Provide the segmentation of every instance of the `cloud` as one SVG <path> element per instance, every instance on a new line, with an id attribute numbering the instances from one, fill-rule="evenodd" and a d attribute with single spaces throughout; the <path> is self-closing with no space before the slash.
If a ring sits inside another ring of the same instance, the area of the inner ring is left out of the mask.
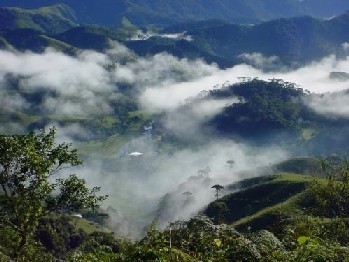
<path id="1" fill-rule="evenodd" d="M 348 82 L 335 81 L 329 78 L 330 73 L 335 71 L 344 72 L 349 72 L 349 57 L 338 61 L 335 56 L 329 56 L 300 68 L 286 71 L 285 68 L 281 68 L 281 71 L 273 71 L 265 72 L 252 66 L 244 64 L 238 65 L 228 69 L 222 70 L 212 70 L 209 75 L 186 82 L 175 83 L 164 86 L 150 86 L 140 94 L 140 100 L 143 106 L 148 109 L 166 110 L 175 108 L 182 104 L 187 99 L 194 96 L 204 90 L 211 90 L 222 84 L 226 83 L 233 84 L 239 82 L 239 77 L 244 77 L 257 78 L 265 80 L 275 78 L 294 83 L 300 87 L 315 93 L 319 93 L 332 92 L 342 90 L 349 88 Z"/>
<path id="2" fill-rule="evenodd" d="M 179 59 L 173 56 L 164 53 L 149 57 L 135 59 L 135 56 L 122 45 L 115 43 L 114 49 L 109 50 L 104 54 L 92 51 L 82 51 L 75 57 L 66 55 L 52 49 L 47 49 L 44 53 L 40 54 L 29 52 L 16 52 L 0 50 L 0 82 L 3 90 L 8 84 L 8 76 L 17 81 L 17 93 L 13 95 L 14 101 L 22 101 L 16 105 L 17 110 L 22 105 L 24 110 L 36 107 L 44 114 L 83 115 L 107 113 L 112 113 L 108 99 L 117 92 L 117 86 L 124 84 L 132 85 L 134 89 L 143 89 L 149 87 L 165 87 L 174 83 L 190 81 L 208 75 L 218 70 L 216 65 L 208 65 L 200 60 Z M 36 93 L 44 94 L 42 101 L 28 101 L 26 94 L 34 94 Z M 106 66 L 114 64 L 115 70 L 106 70 Z M 13 87 L 7 88 L 13 91 Z"/>
<path id="3" fill-rule="evenodd" d="M 91 137 L 92 136 L 91 132 L 82 127 L 81 125 L 77 123 L 73 123 L 65 125 L 64 126 L 56 122 L 53 121 L 44 127 L 45 130 L 49 130 L 51 128 L 55 127 L 57 131 L 56 138 L 55 136 L 56 143 L 77 143 L 78 141 L 85 140 Z"/>
<path id="4" fill-rule="evenodd" d="M 185 58 L 180 59 L 165 53 L 155 54 L 153 57 L 140 57 L 135 61 L 128 62 L 123 65 L 118 65 L 115 72 L 114 77 L 115 81 L 120 82 L 124 82 L 129 84 L 133 84 L 139 87 L 145 88 L 152 87 L 166 87 L 168 85 L 180 82 L 185 82 L 197 79 L 217 71 L 218 67 L 215 64 L 209 65 L 201 60 L 189 60 Z"/>
<path id="5" fill-rule="evenodd" d="M 97 141 L 91 142 L 93 149 L 86 147 L 83 153 L 85 166 L 75 171 L 88 180 L 88 184 L 102 186 L 103 193 L 111 195 L 105 204 L 106 210 L 109 205 L 117 210 L 113 216 L 115 230 L 124 234 L 138 234 L 157 214 L 159 202 L 166 193 L 173 193 L 178 196 L 169 202 L 174 206 L 173 210 L 162 210 L 160 218 L 163 225 L 172 220 L 189 217 L 203 207 L 214 198 L 214 193 L 207 183 L 192 184 L 190 177 L 197 176 L 198 170 L 209 167 L 208 181 L 225 185 L 246 177 L 256 175 L 255 170 L 286 158 L 288 154 L 281 149 L 273 146 L 266 148 L 258 148 L 230 140 L 223 140 L 204 135 L 199 124 L 207 118 L 218 113 L 227 104 L 235 103 L 235 100 L 222 100 L 202 99 L 183 113 L 182 109 L 191 98 L 194 102 L 196 96 L 203 91 L 238 82 L 240 77 L 257 77 L 261 79 L 280 78 L 316 93 L 330 92 L 348 89 L 348 82 L 329 79 L 330 72 L 347 72 L 349 65 L 349 59 L 337 60 L 333 55 L 300 68 L 287 71 L 283 68 L 267 72 L 249 65 L 242 64 L 221 71 L 215 64 L 207 64 L 201 60 L 180 59 L 164 53 L 149 57 L 137 57 L 121 45 L 115 44 L 115 48 L 103 54 L 95 52 L 81 52 L 75 58 L 50 49 L 41 54 L 0 51 L 0 91 L 4 94 L 1 98 L 0 103 L 13 110 L 26 111 L 37 107 L 40 114 L 52 114 L 96 116 L 111 113 L 110 101 L 119 95 L 119 87 L 125 85 L 136 93 L 142 107 L 148 110 L 168 111 L 168 118 L 164 120 L 164 126 L 178 135 L 192 141 L 202 135 L 202 145 L 194 147 L 181 149 L 162 144 L 157 136 L 140 136 L 121 144 L 117 136 L 107 141 Z M 347 114 L 348 95 L 345 92 L 322 97 L 315 96 L 309 102 L 310 106 L 325 114 L 340 112 Z M 58 141 L 73 142 L 77 144 L 80 138 L 89 139 L 93 134 L 81 124 L 61 124 L 53 120 L 48 126 L 54 125 L 58 126 Z M 278 61 L 276 57 L 268 58 L 258 54 L 243 55 L 259 67 L 266 63 L 272 65 Z M 186 200 L 181 189 L 191 192 L 194 199 L 182 205 Z M 129 157 L 125 155 L 134 151 L 143 152 L 141 157 Z M 225 161 L 233 159 L 235 163 L 234 167 L 230 169 Z M 9 123 L 10 130 L 21 130 L 20 126 Z M 30 95 L 40 93 L 42 97 L 33 100 Z M 106 154 L 107 147 L 109 151 L 108 158 L 98 154 Z M 330 100 L 335 101 L 336 105 L 331 105 Z M 106 70 L 109 64 L 113 70 Z"/>
<path id="6" fill-rule="evenodd" d="M 58 91 L 64 95 L 72 95 L 84 90 L 92 91 L 109 88 L 108 77 L 103 69 L 103 65 L 108 60 L 104 55 L 93 52 L 82 52 L 76 57 L 71 57 L 50 49 L 48 49 L 44 54 L 38 54 L 29 52 L 25 53 L 17 53 L 4 51 L 0 51 L 0 59 L 1 57 L 0 67 L 1 71 L 25 77 L 21 82 L 21 88 L 28 90 L 36 90 L 40 88 L 51 89 Z"/>
<path id="7" fill-rule="evenodd" d="M 110 112 L 110 108 L 103 106 L 104 95 L 113 91 L 113 86 L 107 73 L 103 66 L 109 61 L 106 55 L 90 51 L 83 52 L 79 53 L 77 57 L 72 57 L 56 51 L 52 49 L 47 49 L 45 53 L 39 54 L 28 52 L 23 53 L 0 50 L 0 70 L 3 76 L 0 80 L 6 87 L 6 81 L 5 76 L 10 74 L 13 78 L 18 77 L 18 92 L 14 95 L 22 101 L 23 106 L 22 110 L 28 109 L 29 102 L 25 97 L 25 93 L 46 93 L 43 103 L 39 105 L 32 102 L 32 106 L 39 106 L 42 112 L 54 114 L 85 114 L 92 111 L 105 113 Z"/>
<path id="8" fill-rule="evenodd" d="M 306 101 L 307 104 L 318 113 L 327 116 L 331 118 L 342 117 L 349 117 L 349 95 L 348 91 L 340 91 L 342 92 L 328 93 L 320 95 L 314 95 L 309 97 Z"/>
<path id="9" fill-rule="evenodd" d="M 220 99 L 214 99 L 201 99 L 198 101 L 186 101 L 190 104 L 186 104 L 182 107 L 167 112 L 166 116 L 163 120 L 163 124 L 167 130 L 178 137 L 191 141 L 195 140 L 198 141 L 204 139 L 207 134 L 203 129 L 203 123 L 222 111 L 224 107 L 239 102 L 238 98 Z"/>
<path id="10" fill-rule="evenodd" d="M 104 208 L 113 207 L 117 212 L 111 214 L 113 222 L 111 226 L 120 235 L 138 235 L 144 232 L 145 226 L 158 217 L 158 224 L 164 226 L 171 221 L 188 218 L 214 199 L 214 193 L 210 186 L 217 183 L 224 185 L 238 181 L 249 176 L 256 176 L 261 168 L 287 158 L 287 153 L 278 147 L 262 148 L 254 148 L 232 141 L 225 140 L 208 142 L 196 148 L 187 148 L 170 152 L 162 151 L 157 143 L 148 137 L 144 136 L 128 142 L 123 149 L 123 153 L 137 151 L 144 153 L 139 157 L 132 157 L 116 152 L 114 156 L 109 156 L 107 160 L 95 156 L 85 162 L 84 168 L 80 171 L 82 176 L 91 184 L 96 184 L 102 187 L 104 193 L 109 194 L 109 198 L 105 203 Z M 177 202 L 173 199 L 168 203 L 172 208 L 159 210 L 160 200 L 167 194 L 175 191 L 178 196 Z M 208 175 L 209 183 L 198 183 L 194 182 L 199 170 L 209 167 L 210 171 Z M 190 191 L 195 201 L 188 203 L 184 209 L 180 209 L 185 199 L 182 194 L 186 191 Z M 228 160 L 234 160 L 235 164 L 232 169 L 227 163 Z"/>
<path id="11" fill-rule="evenodd" d="M 246 145 L 232 141 L 224 140 L 219 141 L 213 141 L 208 143 L 197 152 L 193 152 L 193 155 L 186 156 L 187 159 L 192 159 L 199 158 L 201 166 L 199 166 L 184 178 L 182 183 L 173 188 L 165 202 L 161 202 L 158 211 L 158 221 L 160 225 L 164 226 L 169 222 L 177 220 L 184 220 L 190 218 L 215 199 L 214 191 L 211 187 L 215 184 L 227 185 L 249 177 L 260 175 L 265 171 L 265 167 L 282 160 L 287 157 L 287 153 L 278 147 L 260 148 L 255 148 L 256 152 L 250 147 Z M 227 162 L 229 160 L 234 160 L 234 165 L 230 166 Z M 228 193 L 228 191 L 224 191 L 221 195 Z M 190 192 L 190 195 L 186 195 L 185 192 Z M 187 166 L 181 167 L 186 170 Z"/>
<path id="12" fill-rule="evenodd" d="M 29 103 L 22 97 L 18 94 L 17 93 L 13 94 L 4 94 L 0 96 L 0 104 L 2 108 L 6 108 L 11 110 L 9 111 L 18 111 L 25 110 L 29 108 Z"/>
<path id="13" fill-rule="evenodd" d="M 254 66 L 252 67 L 260 68 L 266 70 L 272 70 L 278 68 L 280 69 L 280 66 L 281 62 L 279 58 L 280 57 L 274 56 L 267 57 L 259 53 L 244 53 L 238 56 L 238 57 L 248 64 Z"/>
<path id="14" fill-rule="evenodd" d="M 169 39 L 180 40 L 193 41 L 192 36 L 188 35 L 186 31 L 181 33 L 165 34 L 158 34 L 150 32 L 148 32 L 144 33 L 144 32 L 140 30 L 136 32 L 134 36 L 131 37 L 131 40 L 136 41 L 143 41 L 148 39 L 152 37 L 169 38 Z"/>

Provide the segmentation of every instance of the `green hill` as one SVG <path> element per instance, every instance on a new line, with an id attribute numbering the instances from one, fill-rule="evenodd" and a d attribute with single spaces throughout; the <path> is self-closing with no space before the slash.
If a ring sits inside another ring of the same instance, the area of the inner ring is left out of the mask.
<path id="1" fill-rule="evenodd" d="M 16 7 L 0 7 L 0 29 L 8 29 L 29 28 L 34 29 L 42 33 L 51 34 L 56 34 L 67 30 L 77 25 L 75 22 L 75 14 L 73 10 L 67 6 L 62 4 L 52 6 L 29 10 Z"/>
<path id="2" fill-rule="evenodd" d="M 6 29 L 0 30 L 0 36 L 3 41 L 4 48 L 9 49 L 14 48 L 21 51 L 25 51 L 30 50 L 34 52 L 42 52 L 48 47 L 52 47 L 56 49 L 70 54 L 75 54 L 76 48 L 68 44 L 49 36 L 43 34 L 33 29 L 27 28 L 19 28 L 17 29 Z"/>
<path id="3" fill-rule="evenodd" d="M 0 8 L 0 44 L 4 47 L 11 46 L 19 50 L 43 51 L 49 45 L 69 53 L 74 53 L 73 48 L 103 50 L 110 47 L 110 40 L 116 40 L 122 42 L 129 48 L 141 56 L 151 55 L 162 52 L 166 52 L 178 57 L 201 58 L 210 63 L 214 62 L 225 68 L 236 64 L 243 63 L 253 64 L 253 61 L 249 61 L 244 54 L 260 53 L 266 56 L 278 56 L 274 66 L 287 64 L 296 67 L 331 54 L 344 56 L 342 44 L 349 41 L 349 13 L 344 14 L 328 20 L 324 20 L 308 17 L 285 18 L 277 19 L 254 25 L 243 25 L 233 24 L 220 20 L 197 21 L 174 24 L 160 31 L 158 35 L 140 41 L 129 39 L 137 32 L 138 27 L 123 17 L 120 27 L 116 28 L 106 28 L 96 25 L 76 25 L 74 17 L 75 13 L 68 7 L 63 4 L 54 6 L 28 10 L 14 7 L 8 8 Z M 186 39 L 165 38 L 164 35 L 171 33 L 185 32 Z M 271 69 L 265 66 L 266 70 Z"/>
<path id="4" fill-rule="evenodd" d="M 345 42 L 349 41 L 348 35 L 343 32 L 349 31 L 349 24 L 348 22 L 349 12 L 328 21 L 324 21 L 309 17 L 303 17 L 274 20 L 253 26 L 246 26 L 226 24 L 195 30 L 188 30 L 187 34 L 193 37 L 193 44 L 199 48 L 219 57 L 225 57 L 232 60 L 237 58 L 244 53 L 261 53 L 267 56 L 278 56 L 283 62 L 287 63 L 298 62 L 302 63 L 321 58 L 327 55 L 342 52 L 341 44 Z"/>
<path id="5" fill-rule="evenodd" d="M 23 0 L 0 0 L 0 6 L 16 6 L 26 8 L 35 8 L 62 3 L 67 5 L 76 11 L 76 15 L 79 23 L 97 24 L 109 26 L 114 26 L 121 23 L 122 18 L 126 18 L 135 24 L 142 26 L 147 26 L 153 24 L 160 26 L 168 25 L 180 22 L 197 21 L 212 19 L 220 19 L 235 23 L 254 23 L 282 17 L 287 17 L 305 15 L 310 15 L 318 17 L 331 17 L 339 14 L 349 8 L 349 3 L 345 0 L 323 0 L 319 1 L 313 0 L 309 1 L 287 0 L 265 0 L 261 1 L 257 0 L 214 0 L 210 1 L 200 0 L 181 0 L 177 1 L 163 0 L 149 0 L 147 1 L 135 0 L 45 0 L 27 1 Z"/>
<path id="6" fill-rule="evenodd" d="M 113 37 L 108 30 L 101 28 L 97 27 L 85 26 L 80 26 L 68 30 L 62 33 L 55 35 L 54 37 L 59 40 L 81 49 L 90 49 L 102 51 L 110 47 L 110 36 Z"/>
<path id="7" fill-rule="evenodd" d="M 276 175 L 272 177 L 272 180 L 265 181 L 238 192 L 223 197 L 209 204 L 207 208 L 204 212 L 207 216 L 211 217 L 215 223 L 222 223 L 233 224 L 240 227 L 244 226 L 246 230 L 248 225 L 254 225 L 253 230 L 259 230 L 275 222 L 273 220 L 276 215 L 279 207 L 290 205 L 297 194 L 302 193 L 313 179 L 313 178 L 301 175 L 291 174 L 284 174 L 282 175 Z"/>
<path id="8" fill-rule="evenodd" d="M 277 56 L 279 60 L 277 60 L 275 66 L 279 64 L 286 64 L 290 66 L 298 66 L 316 60 L 320 59 L 331 54 L 343 55 L 342 43 L 349 42 L 349 37 L 346 33 L 349 29 L 349 12 L 328 20 L 323 20 L 305 16 L 301 17 L 276 19 L 266 22 L 254 25 L 244 25 L 232 24 L 218 20 L 212 20 L 199 22 L 183 23 L 172 25 L 161 31 L 165 34 L 170 33 L 186 32 L 184 34 L 193 40 L 183 45 L 184 40 L 162 39 L 158 37 L 154 37 L 141 41 L 130 41 L 126 42 L 127 46 L 139 54 L 153 54 L 157 52 L 164 51 L 176 55 L 184 53 L 190 55 L 194 50 L 209 62 L 213 61 L 217 62 L 220 66 L 225 67 L 240 63 L 252 63 L 243 56 L 243 54 L 261 53 L 265 56 Z"/>

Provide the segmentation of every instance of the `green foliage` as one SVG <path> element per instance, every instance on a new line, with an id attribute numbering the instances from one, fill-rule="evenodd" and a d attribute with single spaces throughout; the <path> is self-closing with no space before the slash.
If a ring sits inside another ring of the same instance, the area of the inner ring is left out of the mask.
<path id="1" fill-rule="evenodd" d="M 240 219 L 254 214 L 264 209 L 283 202 L 300 192 L 304 191 L 309 181 L 305 178 L 293 181 L 283 180 L 276 180 L 279 178 L 274 177 L 275 181 L 270 181 L 264 182 L 232 194 L 225 196 L 218 200 L 210 203 L 204 212 L 208 216 L 212 218 L 215 223 L 232 223 Z"/>
<path id="2" fill-rule="evenodd" d="M 199 215 L 185 222 L 179 221 L 171 224 L 162 232 L 151 226 L 147 235 L 137 246 L 138 253 L 135 253 L 139 256 L 136 261 L 148 261 L 148 260 L 163 261 L 189 261 L 258 261 L 260 254 L 252 242 L 229 226 L 215 226 L 207 217 Z"/>
<path id="3" fill-rule="evenodd" d="M 281 172 L 285 172 L 299 174 L 321 176 L 321 166 L 320 168 L 318 159 L 309 157 L 299 157 L 297 158 L 292 158 L 287 160 L 280 163 L 275 166 L 276 169 Z"/>
<path id="4" fill-rule="evenodd" d="M 0 27 L 2 29 L 6 28 L 7 29 L 30 28 L 41 32 L 42 33 L 53 34 L 65 31 L 77 25 L 74 21 L 74 11 L 67 6 L 62 4 L 58 4 L 53 6 L 30 10 L 20 8 L 8 7 L 0 7 L 0 18 L 1 22 Z"/>
<path id="5" fill-rule="evenodd" d="M 65 179 L 58 179 L 53 183 L 53 176 L 58 173 L 61 169 L 66 167 L 80 165 L 81 161 L 79 160 L 75 149 L 71 149 L 69 144 L 64 143 L 56 145 L 54 140 L 55 136 L 55 129 L 51 129 L 48 133 L 42 132 L 38 134 L 32 132 L 25 135 L 0 135 L 0 184 L 1 188 L 0 203 L 0 222 L 13 231 L 13 248 L 10 249 L 11 255 L 16 258 L 26 258 L 30 253 L 30 245 L 35 242 L 33 239 L 34 232 L 38 227 L 39 219 L 54 211 L 90 209 L 96 207 L 107 196 L 96 196 L 99 188 L 88 189 L 84 180 L 72 175 Z"/>
<path id="6" fill-rule="evenodd" d="M 321 163 L 323 171 L 326 177 L 326 183 L 322 183 L 322 184 L 315 182 L 310 189 L 310 201 L 314 201 L 313 202 L 312 212 L 319 216 L 323 216 L 332 218 L 335 217 L 349 217 L 349 163 L 348 159 L 340 159 L 336 158 L 331 160 L 322 160 Z"/>
<path id="7" fill-rule="evenodd" d="M 313 261 L 347 261 L 349 253 L 349 249 L 345 247 L 342 247 L 335 243 L 312 237 L 306 237 L 302 236 L 297 239 L 298 244 L 296 250 L 292 252 L 289 252 L 289 261 L 309 261 L 310 259 Z"/>
<path id="8" fill-rule="evenodd" d="M 284 253 L 286 250 L 284 246 L 280 240 L 272 233 L 266 230 L 262 230 L 251 234 L 250 238 L 251 240 L 256 246 L 260 253 L 263 258 L 269 258 L 267 257 L 277 256 L 277 254 Z M 268 259 L 263 259 L 266 260 Z"/>
<path id="9" fill-rule="evenodd" d="M 67 261 L 120 261 L 120 255 L 118 254 L 120 250 L 120 245 L 111 233 L 96 232 L 89 235 L 79 247 L 68 255 Z"/>
<path id="10" fill-rule="evenodd" d="M 71 222 L 72 218 L 66 215 L 59 215 L 51 214 L 47 216 L 40 219 L 38 227 L 35 232 L 35 239 L 50 253 L 57 258 L 65 258 L 68 252 L 76 248 L 86 239 L 87 235 L 84 231 L 76 229 Z"/>
<path id="11" fill-rule="evenodd" d="M 218 184 L 213 185 L 211 188 L 214 188 L 216 191 L 215 195 L 218 201 L 219 195 L 219 190 L 220 192 L 223 188 L 224 190 L 224 187 Z"/>
<path id="12" fill-rule="evenodd" d="M 62 33 L 55 35 L 55 38 L 59 40 L 67 43 L 75 47 L 83 49 L 92 49 L 101 51 L 110 47 L 108 35 L 105 34 L 104 30 L 100 31 L 94 27 L 82 26 L 78 26 L 80 27 L 75 27 Z"/>
<path id="13" fill-rule="evenodd" d="M 170 241 L 172 241 L 171 237 L 168 232 L 158 230 L 155 226 L 155 221 L 148 227 L 147 236 L 138 243 L 136 245 L 129 248 L 126 261 L 189 261 L 196 261 L 195 259 L 185 252 L 185 250 L 178 249 L 175 245 L 170 244 Z"/>
<path id="14" fill-rule="evenodd" d="M 233 132 L 234 129 L 241 135 L 254 133 L 255 134 L 257 130 L 263 134 L 267 131 L 272 131 L 276 129 L 297 128 L 303 106 L 300 100 L 304 94 L 303 90 L 288 83 L 273 81 L 268 82 L 256 79 L 251 81 L 235 84 L 226 88 L 211 91 L 211 96 L 218 98 L 225 98 L 231 96 L 239 98 L 241 102 L 225 108 L 222 113 L 215 117 L 212 122 L 220 131 L 227 132 Z"/>

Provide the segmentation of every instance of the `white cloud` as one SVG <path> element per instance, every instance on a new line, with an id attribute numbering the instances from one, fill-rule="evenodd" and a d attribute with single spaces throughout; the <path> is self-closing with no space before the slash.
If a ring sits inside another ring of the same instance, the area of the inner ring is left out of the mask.
<path id="1" fill-rule="evenodd" d="M 318 61 L 314 62 L 303 67 L 285 72 L 284 68 L 280 71 L 264 72 L 251 66 L 243 64 L 224 70 L 212 70 L 209 75 L 186 82 L 175 83 L 164 86 L 150 86 L 140 95 L 140 101 L 146 108 L 162 110 L 172 109 L 180 105 L 187 99 L 199 93 L 204 90 L 211 90 L 225 82 L 232 84 L 239 82 L 239 77 L 248 77 L 253 78 L 257 77 L 264 80 L 267 80 L 272 78 L 283 79 L 288 82 L 295 83 L 301 87 L 312 92 L 318 93 L 331 92 L 342 90 L 349 88 L 348 82 L 333 81 L 329 77 L 330 72 L 336 71 L 345 72 L 349 72 L 349 56 L 342 60 L 337 60 L 334 56 L 330 56 Z"/>
<path id="2" fill-rule="evenodd" d="M 130 84 L 134 84 L 141 87 L 166 86 L 169 84 L 180 82 L 184 82 L 200 78 L 206 75 L 212 74 L 218 70 L 217 65 L 209 65 L 201 60 L 189 60 L 185 58 L 179 59 L 171 55 L 164 53 L 154 55 L 153 57 L 140 57 L 135 61 L 129 62 L 123 65 L 118 65 L 115 72 L 115 81 L 119 82 L 123 81 Z"/>
<path id="3" fill-rule="evenodd" d="M 249 64 L 255 67 L 263 69 L 275 69 L 279 66 L 280 62 L 280 61 L 279 57 L 275 56 L 267 57 L 259 53 L 244 53 L 238 56 L 240 58 L 248 64 Z"/>
<path id="4" fill-rule="evenodd" d="M 347 42 L 346 42 L 342 44 L 342 47 L 345 52 L 348 52 L 349 50 L 349 43 Z"/>
<path id="5" fill-rule="evenodd" d="M 314 109 L 317 113 L 328 116 L 329 117 L 349 117 L 349 94 L 347 90 L 346 92 L 342 92 L 328 93 L 320 95 L 314 96 L 310 96 L 306 101 L 309 106 Z"/>
<path id="6" fill-rule="evenodd" d="M 139 100 L 146 109 L 173 110 L 165 124 L 168 128 L 178 133 L 192 138 L 201 134 L 199 127 L 200 121 L 219 112 L 228 102 L 233 104 L 234 100 L 203 100 L 186 115 L 180 114 L 178 108 L 186 100 L 195 96 L 202 91 L 214 89 L 219 85 L 238 82 L 240 77 L 257 77 L 261 79 L 280 78 L 297 84 L 304 88 L 316 93 L 343 90 L 349 87 L 347 82 L 334 81 L 329 78 L 330 71 L 348 72 L 349 59 L 339 60 L 331 56 L 298 69 L 289 71 L 281 70 L 266 73 L 249 65 L 243 64 L 222 71 L 214 64 L 209 65 L 200 60 L 179 59 L 167 54 L 160 54 L 150 57 L 136 59 L 125 47 L 117 45 L 105 54 L 93 52 L 82 52 L 76 58 L 51 50 L 41 54 L 0 51 L 0 83 L 6 83 L 6 74 L 20 76 L 19 92 L 11 92 L 2 85 L 0 89 L 7 95 L 2 97 L 0 102 L 15 110 L 24 110 L 34 106 L 41 107 L 42 113 L 63 114 L 86 114 L 107 113 L 111 111 L 108 102 L 117 90 L 115 86 L 126 83 L 140 92 Z M 233 141 L 212 141 L 212 137 L 206 137 L 205 143 L 198 149 L 185 149 L 172 152 L 161 151 L 157 144 L 143 137 L 128 142 L 120 148 L 115 148 L 115 154 L 106 159 L 95 157 L 87 158 L 84 168 L 79 170 L 90 184 L 101 186 L 104 193 L 111 194 L 107 203 L 118 209 L 119 214 L 118 223 L 127 222 L 126 229 L 138 231 L 146 225 L 155 216 L 151 212 L 156 210 L 159 199 L 166 193 L 174 190 L 191 176 L 196 175 L 198 170 L 209 166 L 211 170 L 210 178 L 221 183 L 231 183 L 241 178 L 243 170 L 257 168 L 282 159 L 288 154 L 275 147 L 256 149 Z M 341 96 L 334 95 L 326 100 L 316 97 L 309 102 L 312 107 L 326 114 L 347 114 L 349 110 L 347 106 L 349 100 L 344 92 Z M 76 136 L 88 138 L 91 134 L 78 124 L 59 126 L 59 141 L 75 141 Z M 194 188 L 198 199 L 190 210 L 198 210 L 212 199 L 213 194 L 211 188 Z M 22 92 L 33 92 L 44 90 L 52 91 L 46 93 L 42 103 L 38 105 L 30 104 Z M 266 58 L 257 54 L 244 55 L 258 64 L 278 62 L 276 57 Z M 138 158 L 122 157 L 127 152 L 139 151 L 145 154 Z M 167 219 L 173 219 L 189 216 L 191 212 L 168 214 Z M 114 71 L 106 71 L 103 65 L 115 63 L 116 67 Z M 234 159 L 236 164 L 232 170 L 227 167 L 226 160 Z M 20 128 L 12 124 L 11 128 Z M 331 99 L 336 105 L 330 104 Z"/>
<path id="7" fill-rule="evenodd" d="M 20 91 L 26 93 L 32 93 L 42 91 L 53 91 L 53 95 L 47 94 L 44 102 L 41 106 L 41 110 L 44 112 L 60 114 L 85 114 L 90 111 L 106 112 L 110 109 L 101 107 L 103 96 L 107 93 L 112 91 L 113 87 L 108 74 L 102 66 L 109 61 L 106 55 L 94 52 L 82 52 L 76 57 L 71 57 L 48 48 L 43 54 L 39 54 L 28 52 L 23 53 L 0 50 L 0 71 L 3 76 L 10 74 L 20 77 L 19 84 Z M 15 96 L 22 96 L 23 101 L 23 94 L 19 93 Z M 3 78 L 1 82 L 6 81 Z M 26 107 L 21 108 L 26 110 Z M 28 103 L 22 102 L 27 105 Z"/>
<path id="8" fill-rule="evenodd" d="M 91 158 L 80 172 L 90 184 L 96 184 L 102 187 L 103 193 L 109 194 L 109 198 L 105 203 L 105 208 L 109 205 L 118 210 L 117 215 L 113 215 L 115 226 L 114 230 L 121 234 L 138 234 L 143 231 L 146 225 L 156 218 L 159 200 L 167 193 L 177 190 L 179 185 L 186 181 L 192 176 L 196 176 L 199 170 L 209 167 L 211 171 L 209 175 L 212 184 L 192 184 L 185 189 L 192 192 L 196 199 L 188 209 L 183 209 L 172 212 L 162 213 L 159 224 L 163 225 L 176 219 L 185 219 L 202 208 L 215 198 L 211 185 L 219 183 L 224 185 L 257 175 L 257 170 L 286 158 L 288 154 L 279 148 L 272 147 L 268 148 L 252 148 L 243 144 L 225 140 L 219 141 L 209 141 L 205 144 L 195 149 L 189 149 L 176 150 L 169 154 L 165 152 L 158 152 L 158 146 L 145 137 L 128 142 L 128 153 L 136 150 L 144 154 L 140 157 L 117 157 L 118 154 L 105 160 L 95 157 Z M 232 169 L 227 163 L 231 158 L 236 162 Z M 180 205 L 182 198 L 178 198 L 178 202 L 172 202 L 174 210 L 176 205 Z"/>

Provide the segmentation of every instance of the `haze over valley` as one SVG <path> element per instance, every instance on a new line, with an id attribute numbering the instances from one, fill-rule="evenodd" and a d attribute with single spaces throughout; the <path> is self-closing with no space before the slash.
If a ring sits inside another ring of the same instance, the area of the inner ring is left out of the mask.
<path id="1" fill-rule="evenodd" d="M 101 187 L 100 193 L 108 196 L 97 211 L 108 217 L 98 224 L 119 238 L 137 240 L 145 237 L 152 221 L 161 232 L 172 222 L 193 220 L 198 214 L 206 214 L 216 225 L 224 223 L 245 229 L 252 227 L 262 229 L 269 224 L 255 214 L 264 215 L 279 204 L 287 206 L 295 195 L 301 197 L 312 176 L 316 179 L 325 179 L 316 158 L 335 159 L 347 156 L 349 143 L 349 17 L 347 1 L 272 1 L 154 1 L 52 1 L 0 1 L 0 133 L 5 135 L 24 134 L 56 127 L 56 143 L 68 142 L 78 149 L 78 154 L 85 164 L 58 172 L 59 177 L 66 178 L 72 172 L 85 179 L 88 185 Z M 263 195 L 263 186 L 275 185 L 275 196 L 279 194 L 280 202 L 273 202 L 277 197 Z M 272 203 L 257 209 L 270 199 Z M 348 248 L 346 241 L 338 244 Z M 88 220 L 88 213 L 81 215 Z"/>

